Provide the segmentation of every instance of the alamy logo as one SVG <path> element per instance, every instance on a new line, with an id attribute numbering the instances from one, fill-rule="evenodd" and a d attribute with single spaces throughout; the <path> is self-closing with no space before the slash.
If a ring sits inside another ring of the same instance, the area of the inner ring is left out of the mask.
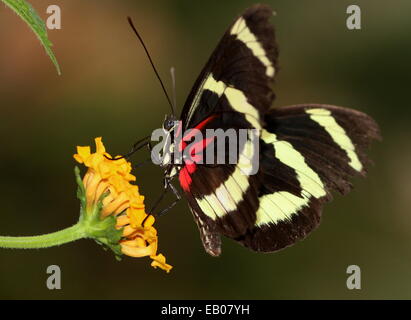
<path id="1" fill-rule="evenodd" d="M 349 30 L 360 30 L 361 28 L 361 10 L 359 6 L 357 5 L 349 5 L 347 8 L 346 13 L 349 14 L 346 21 L 346 25 Z"/>
<path id="2" fill-rule="evenodd" d="M 61 270 L 59 266 L 57 265 L 51 265 L 47 267 L 47 274 L 50 274 L 47 279 L 46 284 L 47 288 L 50 290 L 61 289 Z"/>
<path id="3" fill-rule="evenodd" d="M 47 7 L 47 12 L 49 15 L 46 22 L 47 28 L 51 30 L 58 29 L 58 30 L 61 29 L 61 10 L 59 6 L 57 5 L 51 5 Z"/>
<path id="4" fill-rule="evenodd" d="M 182 166 L 185 164 L 205 164 L 209 165 L 230 164 L 238 164 L 244 169 L 243 173 L 247 175 L 252 175 L 257 173 L 259 168 L 259 143 L 260 131 L 257 129 L 206 129 L 202 131 L 196 128 L 190 129 L 185 132 L 182 131 L 182 121 L 177 121 L 171 130 L 160 128 L 153 131 L 151 137 L 151 141 L 160 141 L 151 149 L 151 159 L 154 164 L 165 167 L 169 165 Z"/>
<path id="5" fill-rule="evenodd" d="M 351 290 L 356 289 L 358 290 L 361 289 L 361 270 L 359 266 L 357 265 L 351 265 L 347 267 L 346 273 L 351 275 L 347 278 L 346 283 L 347 288 Z"/>

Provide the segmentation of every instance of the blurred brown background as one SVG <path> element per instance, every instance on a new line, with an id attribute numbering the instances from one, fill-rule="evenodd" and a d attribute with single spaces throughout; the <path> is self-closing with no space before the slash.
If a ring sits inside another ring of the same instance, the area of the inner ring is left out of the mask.
<path id="1" fill-rule="evenodd" d="M 0 250 L 0 298 L 143 299 L 308 299 L 411 298 L 411 167 L 409 94 L 411 82 L 410 1 L 398 0 L 389 2 L 355 1 L 362 8 L 362 31 L 346 30 L 346 9 L 351 1 L 292 1 L 267 1 L 278 14 L 273 19 L 278 35 L 281 68 L 275 87 L 277 95 L 275 106 L 306 102 L 328 103 L 356 108 L 373 116 L 381 126 L 384 139 L 370 150 L 375 163 L 366 179 L 356 179 L 355 188 L 348 197 L 336 196 L 334 201 L 326 206 L 322 224 L 309 238 L 288 249 L 272 254 L 256 254 L 226 239 L 223 244 L 223 255 L 213 259 L 203 251 L 197 228 L 184 201 L 157 222 L 160 250 L 175 267 L 170 274 L 150 268 L 148 259 L 125 258 L 120 263 L 90 240 L 83 240 L 55 248 L 40 250 Z M 176 68 L 178 105 L 182 104 L 200 70 L 229 23 L 253 1 L 121 1 L 37 0 L 31 3 L 45 20 L 47 5 L 56 4 L 62 8 L 62 29 L 48 32 L 63 73 L 59 76 L 34 35 L 22 21 L 6 7 L 0 5 L 0 178 L 1 206 L 0 235 L 33 235 L 55 231 L 74 224 L 78 217 L 78 202 L 75 197 L 76 187 L 73 176 L 74 161 L 72 157 L 76 145 L 92 145 L 94 136 L 102 136 L 109 151 L 119 154 L 127 152 L 132 143 L 159 127 L 169 108 L 141 47 L 127 24 L 126 15 L 133 17 L 166 83 L 171 84 L 168 70 L 172 65 Z M 147 166 L 135 172 L 148 205 L 158 196 L 162 187 L 162 173 L 159 167 Z M 352 264 L 360 265 L 362 272 L 362 290 L 351 291 L 346 288 L 346 267 Z M 46 286 L 46 268 L 53 263 L 62 268 L 62 290 L 49 291 Z M 142 151 L 133 158 L 137 162 L 147 157 Z"/>

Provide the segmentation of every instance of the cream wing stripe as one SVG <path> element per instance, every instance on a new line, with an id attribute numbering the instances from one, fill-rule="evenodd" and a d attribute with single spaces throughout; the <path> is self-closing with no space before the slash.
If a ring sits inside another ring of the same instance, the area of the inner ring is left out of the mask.
<path id="1" fill-rule="evenodd" d="M 286 165 L 294 169 L 301 187 L 303 190 L 300 197 L 285 191 L 280 191 L 265 195 L 259 198 L 260 202 L 260 206 L 257 212 L 256 226 L 260 226 L 284 220 L 290 219 L 292 215 L 296 213 L 309 203 L 311 197 L 318 198 L 326 195 L 325 187 L 317 173 L 312 170 L 306 163 L 303 157 L 288 141 L 278 140 L 276 135 L 263 129 L 261 137 L 264 142 L 269 144 L 273 144 L 276 158 Z"/>
<path id="2" fill-rule="evenodd" d="M 202 82 L 202 83 L 199 88 L 200 88 L 196 94 L 193 100 L 193 103 L 189 110 L 189 112 L 187 118 L 187 124 L 191 119 L 192 115 L 199 105 L 201 96 L 204 90 L 207 89 L 215 93 L 216 93 L 220 98 L 223 93 L 225 88 L 218 88 L 214 89 L 214 86 L 216 83 L 211 73 L 209 73 Z"/>
<path id="3" fill-rule="evenodd" d="M 276 134 L 266 131 L 264 128 L 262 131 L 261 137 L 264 142 L 268 144 L 273 144 L 275 151 L 275 155 L 278 160 L 295 170 L 297 178 L 300 183 L 301 188 L 313 196 L 317 198 L 325 195 L 324 185 L 316 172 L 311 169 L 306 163 L 304 158 L 289 142 L 281 140 L 277 140 Z"/>
<path id="4" fill-rule="evenodd" d="M 258 110 L 247 101 L 247 98 L 242 91 L 231 87 L 227 87 L 225 91 L 225 95 L 227 98 L 232 108 L 237 111 L 244 114 L 246 119 L 254 128 L 258 129 L 262 128 L 260 123 Z"/>
<path id="5" fill-rule="evenodd" d="M 203 212 L 209 217 L 214 220 L 221 218 L 229 212 L 236 210 L 238 203 L 242 200 L 245 193 L 249 187 L 248 175 L 247 174 L 248 170 L 247 161 L 250 161 L 248 157 L 254 153 L 252 141 L 248 140 L 244 146 L 243 150 L 240 155 L 238 163 L 235 168 L 234 172 L 217 188 L 215 192 L 200 199 L 198 197 L 196 200 Z"/>
<path id="6" fill-rule="evenodd" d="M 260 226 L 265 224 L 274 223 L 292 218 L 290 217 L 303 207 L 308 204 L 309 199 L 305 198 L 298 197 L 288 192 L 284 191 L 280 191 L 273 194 L 267 195 L 260 197 L 260 206 L 257 212 L 256 226 Z"/>
<path id="7" fill-rule="evenodd" d="M 261 129 L 260 119 L 259 114 L 257 109 L 249 103 L 247 98 L 242 91 L 230 86 L 228 86 L 222 81 L 216 81 L 212 73 L 210 73 L 204 83 L 203 90 L 209 90 L 221 97 L 224 93 L 231 107 L 235 110 L 245 115 L 246 120 L 256 129 Z"/>
<path id="8" fill-rule="evenodd" d="M 355 148 L 351 140 L 344 130 L 336 121 L 329 110 L 321 108 L 307 109 L 306 113 L 310 115 L 310 118 L 324 128 L 328 133 L 336 144 L 346 152 L 350 160 L 349 165 L 357 171 L 362 171 L 363 167 L 356 153 L 355 152 Z"/>
<path id="9" fill-rule="evenodd" d="M 196 96 L 194 105 L 190 110 L 187 118 L 187 122 L 189 122 L 194 112 L 197 108 L 199 104 L 200 99 L 200 95 L 205 91 L 203 90 L 208 90 L 216 94 L 220 97 L 224 94 L 226 97 L 231 107 L 235 110 L 245 115 L 246 120 L 256 129 L 261 129 L 260 119 L 259 114 L 257 109 L 249 103 L 247 98 L 244 93 L 240 90 L 230 86 L 228 86 L 222 81 L 216 81 L 212 73 L 210 73 L 204 83 L 202 88 Z"/>
<path id="10" fill-rule="evenodd" d="M 198 204 L 204 213 L 212 219 L 215 220 L 216 218 L 224 216 L 227 212 L 226 210 L 220 201 L 213 192 L 211 195 L 207 195 L 207 196 L 200 200 L 197 199 Z"/>
<path id="11" fill-rule="evenodd" d="M 200 200 L 196 199 L 199 206 L 202 211 L 209 217 L 214 220 L 218 218 L 218 216 L 216 212 L 215 212 L 213 208 L 207 200 L 208 199 L 204 199 Z"/>
<path id="12" fill-rule="evenodd" d="M 259 41 L 256 37 L 247 26 L 245 21 L 241 16 L 235 23 L 231 29 L 230 34 L 236 36 L 238 40 L 244 43 L 252 52 L 254 56 L 260 60 L 262 64 L 266 67 L 266 75 L 269 77 L 273 77 L 275 72 L 274 68 L 272 64 L 268 58 L 266 52 Z"/>

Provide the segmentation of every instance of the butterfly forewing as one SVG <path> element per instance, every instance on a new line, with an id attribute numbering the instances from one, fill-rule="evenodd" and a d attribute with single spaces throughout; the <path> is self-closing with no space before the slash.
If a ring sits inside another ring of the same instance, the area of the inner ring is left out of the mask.
<path id="1" fill-rule="evenodd" d="M 194 128 L 205 119 L 213 115 L 218 116 L 201 129 L 260 128 L 263 116 L 271 105 L 274 97 L 271 87 L 277 68 L 277 47 L 273 28 L 269 20 L 274 13 L 268 6 L 258 5 L 247 10 L 231 24 L 215 49 L 196 82 L 183 108 L 181 119 L 186 129 Z M 220 234 L 233 238 L 241 236 L 254 225 L 258 203 L 258 178 L 247 176 L 237 164 L 226 164 L 214 167 L 199 165 L 183 168 L 180 172 L 180 181 L 200 230 L 202 240 L 206 251 L 213 255 L 220 254 Z M 250 146 L 238 146 L 238 153 L 249 151 Z"/>
<path id="2" fill-rule="evenodd" d="M 192 128 L 205 118 L 212 113 L 226 111 L 237 111 L 225 103 L 220 103 L 221 97 L 233 100 L 244 95 L 253 107 L 263 113 L 271 106 L 274 96 L 271 87 L 277 68 L 278 53 L 273 26 L 270 22 L 273 12 L 268 6 L 256 5 L 247 10 L 231 24 L 215 49 L 194 85 L 183 108 L 181 118 L 186 128 Z M 223 95 L 227 87 L 233 88 L 227 95 Z"/>

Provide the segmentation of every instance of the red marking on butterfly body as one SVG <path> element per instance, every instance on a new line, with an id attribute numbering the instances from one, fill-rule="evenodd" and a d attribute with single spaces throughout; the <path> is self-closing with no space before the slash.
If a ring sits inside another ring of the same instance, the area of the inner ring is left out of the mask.
<path id="1" fill-rule="evenodd" d="M 192 181 L 191 174 L 195 172 L 197 167 L 197 162 L 199 162 L 202 158 L 201 152 L 213 141 L 215 137 L 206 138 L 190 146 L 189 154 L 191 159 L 185 159 L 183 168 L 179 171 L 179 179 L 181 187 L 184 191 L 189 192 Z M 194 138 L 204 126 L 216 117 L 216 115 L 212 115 L 201 122 L 193 128 L 198 130 L 191 130 L 188 134 L 183 137 L 179 145 L 179 150 L 184 151 L 187 146 L 187 142 Z"/>

